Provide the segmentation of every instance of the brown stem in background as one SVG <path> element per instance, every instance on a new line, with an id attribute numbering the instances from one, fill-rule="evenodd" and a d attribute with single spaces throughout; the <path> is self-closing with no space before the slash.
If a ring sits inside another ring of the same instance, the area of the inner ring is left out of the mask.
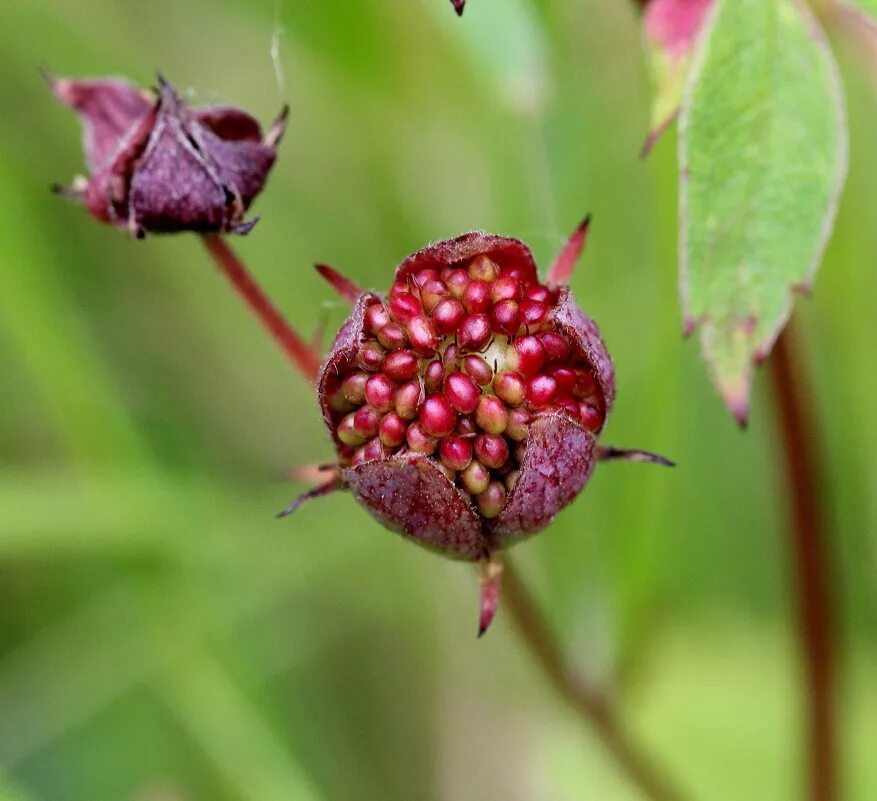
<path id="1" fill-rule="evenodd" d="M 834 675 L 834 640 L 832 622 L 826 506 L 818 476 L 817 433 L 802 361 L 798 357 L 793 327 L 790 323 L 778 339 L 768 363 L 775 400 L 778 428 L 782 443 L 783 467 L 787 486 L 791 528 L 790 548 L 794 563 L 795 598 L 807 694 L 807 725 L 808 797 L 811 801 L 831 801 L 837 797 L 836 753 L 833 679 Z"/>
<path id="2" fill-rule="evenodd" d="M 651 801 L 682 801 L 685 796 L 668 779 L 651 756 L 647 755 L 621 723 L 617 711 L 606 696 L 573 672 L 563 658 L 559 645 L 532 599 L 522 579 L 511 563 L 506 561 L 503 573 L 503 607 L 511 616 L 521 635 L 544 674 L 557 692 L 598 736 L 617 764 L 630 780 Z"/>
<path id="3" fill-rule="evenodd" d="M 208 252 L 220 270 L 229 280 L 235 289 L 243 298 L 295 366 L 311 383 L 315 383 L 320 365 L 320 358 L 311 345 L 306 342 L 285 319 L 268 298 L 250 274 L 245 266 L 223 237 L 216 234 L 207 234 L 202 236 L 202 240 Z"/>

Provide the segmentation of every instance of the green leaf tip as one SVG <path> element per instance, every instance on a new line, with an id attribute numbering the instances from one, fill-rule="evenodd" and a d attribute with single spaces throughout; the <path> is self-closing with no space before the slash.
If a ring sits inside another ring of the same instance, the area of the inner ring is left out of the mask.
<path id="1" fill-rule="evenodd" d="M 837 69 L 820 28 L 804 4 L 796 0 L 720 0 L 691 68 L 680 117 L 680 287 L 686 332 L 699 331 L 703 354 L 714 382 L 731 413 L 743 425 L 747 418 L 754 364 L 766 357 L 791 313 L 794 292 L 811 284 L 833 225 L 847 166 L 847 137 L 844 106 Z"/>

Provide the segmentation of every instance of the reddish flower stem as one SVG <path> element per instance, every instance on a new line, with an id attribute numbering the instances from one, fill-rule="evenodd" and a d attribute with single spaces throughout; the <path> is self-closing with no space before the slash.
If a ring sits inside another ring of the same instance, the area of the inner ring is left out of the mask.
<path id="1" fill-rule="evenodd" d="M 798 357 L 793 328 L 790 323 L 778 339 L 769 361 L 769 370 L 774 394 L 790 517 L 790 549 L 793 560 L 795 599 L 806 688 L 807 723 L 806 757 L 808 764 L 808 798 L 812 801 L 831 801 L 837 797 L 836 740 L 834 705 L 834 640 L 832 619 L 827 526 L 825 519 L 826 505 L 818 475 L 817 433 L 804 374 L 804 364 Z"/>
<path id="2" fill-rule="evenodd" d="M 545 676 L 558 694 L 598 736 L 618 766 L 645 797 L 657 801 L 683 801 L 684 795 L 668 779 L 664 772 L 633 738 L 623 725 L 614 706 L 605 694 L 592 686 L 570 669 L 563 657 L 558 643 L 529 593 L 521 577 L 510 562 L 506 561 L 503 573 L 503 607 L 511 616 L 522 637 Z"/>
<path id="3" fill-rule="evenodd" d="M 240 259 L 224 238 L 216 234 L 206 234 L 201 237 L 205 247 L 217 266 L 249 306 L 294 365 L 311 383 L 315 383 L 320 366 L 320 358 L 311 345 L 306 342 L 285 319 L 268 298 L 256 282 Z"/>

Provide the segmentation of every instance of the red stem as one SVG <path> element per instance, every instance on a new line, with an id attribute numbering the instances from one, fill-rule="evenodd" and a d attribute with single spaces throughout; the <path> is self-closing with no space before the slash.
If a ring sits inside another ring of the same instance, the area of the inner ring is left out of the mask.
<path id="1" fill-rule="evenodd" d="M 502 588 L 504 604 L 541 670 L 560 697 L 577 713 L 598 736 L 619 767 L 646 798 L 656 801 L 683 801 L 683 793 L 674 786 L 656 763 L 631 736 L 621 722 L 616 709 L 605 694 L 572 671 L 562 656 L 562 651 L 545 620 L 536 607 L 522 579 L 508 559 L 504 565 Z"/>
<path id="2" fill-rule="evenodd" d="M 797 354 L 793 327 L 789 325 L 777 341 L 769 362 L 782 447 L 790 517 L 791 552 L 794 562 L 796 606 L 807 692 L 807 721 L 808 796 L 811 801 L 831 801 L 837 797 L 836 740 L 834 705 L 834 641 L 832 621 L 827 525 L 825 519 L 826 507 L 818 477 L 817 433 L 804 375 L 804 366 Z"/>
<path id="3" fill-rule="evenodd" d="M 222 273 L 227 277 L 235 289 L 243 298 L 294 365 L 310 382 L 315 383 L 320 367 L 320 358 L 314 350 L 293 328 L 271 302 L 250 274 L 245 266 L 223 237 L 216 234 L 206 234 L 202 238 L 205 247 Z"/>

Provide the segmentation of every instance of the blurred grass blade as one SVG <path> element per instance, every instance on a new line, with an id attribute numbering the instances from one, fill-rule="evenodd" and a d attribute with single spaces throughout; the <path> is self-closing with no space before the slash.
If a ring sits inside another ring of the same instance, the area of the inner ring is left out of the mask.
<path id="1" fill-rule="evenodd" d="M 151 459 L 114 382 L 107 374 L 100 355 L 85 327 L 76 300 L 64 288 L 75 283 L 75 275 L 66 281 L 58 280 L 66 265 L 57 263 L 64 250 L 57 250 L 41 224 L 43 208 L 36 204 L 31 205 L 28 178 L 18 173 L 13 160 L 5 158 L 0 161 L 0 212 L 4 218 L 3 263 L 0 267 L 0 333 L 9 338 L 21 360 L 59 437 L 72 457 L 84 463 L 107 462 L 147 465 Z"/>
<path id="2" fill-rule="evenodd" d="M 730 410 L 742 424 L 747 420 L 753 364 L 765 358 L 792 310 L 792 289 L 809 290 L 832 226 L 847 164 L 847 137 L 842 96 L 836 66 L 819 27 L 802 3 L 795 0 L 737 0 L 721 2 L 692 70 L 680 121 L 681 288 L 687 332 L 699 328 L 704 356 L 716 384 Z"/>
<path id="3" fill-rule="evenodd" d="M 32 801 L 35 797 L 20 787 L 13 784 L 0 772 L 0 801 Z"/>
<path id="4" fill-rule="evenodd" d="M 474 63 L 473 79 L 486 79 L 490 84 L 490 89 L 497 94 L 511 110 L 518 112 L 534 112 L 543 108 L 548 90 L 548 46 L 543 25 L 526 0 L 504 0 L 500 3 L 484 2 L 468 14 L 463 24 L 458 23 L 454 33 L 465 46 Z"/>
<path id="5" fill-rule="evenodd" d="M 172 710 L 213 762 L 218 772 L 226 778 L 235 797 L 252 801 L 315 801 L 321 797 L 304 771 L 248 698 L 244 696 L 220 664 L 206 653 L 197 653 L 168 674 L 161 684 L 162 691 Z"/>
<path id="6" fill-rule="evenodd" d="M 87 720 L 97 711 L 163 664 L 167 656 L 148 647 L 142 632 L 143 611 L 149 607 L 151 598 L 128 585 L 116 587 L 89 600 L 57 624 L 41 631 L 18 649 L 5 656 L 0 667 L 0 763 L 12 766 L 29 757 L 77 724 Z"/>

